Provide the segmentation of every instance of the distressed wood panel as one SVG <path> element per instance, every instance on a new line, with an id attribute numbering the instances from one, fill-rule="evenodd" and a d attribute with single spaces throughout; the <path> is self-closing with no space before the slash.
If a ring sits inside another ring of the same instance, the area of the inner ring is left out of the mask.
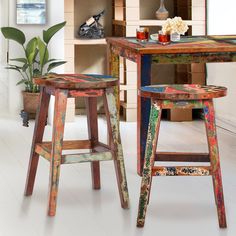
<path id="1" fill-rule="evenodd" d="M 155 176 L 207 176 L 211 175 L 211 167 L 209 166 L 198 166 L 200 167 L 194 166 L 172 166 L 168 167 L 156 166 L 152 168 L 152 175 Z"/>

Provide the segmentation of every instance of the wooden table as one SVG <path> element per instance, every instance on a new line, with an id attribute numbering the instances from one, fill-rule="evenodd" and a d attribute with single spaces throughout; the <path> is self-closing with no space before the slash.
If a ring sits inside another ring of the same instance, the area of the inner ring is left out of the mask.
<path id="1" fill-rule="evenodd" d="M 163 46 L 153 41 L 146 43 L 139 43 L 133 38 L 107 38 L 108 47 L 109 69 L 110 74 L 113 76 L 119 77 L 119 58 L 120 56 L 137 63 L 138 75 L 137 80 L 137 88 L 151 84 L 151 63 L 172 64 L 208 63 L 211 62 L 231 62 L 236 61 L 236 35 L 231 36 L 214 36 L 202 37 L 196 36 L 183 38 L 180 42 Z M 138 97 L 137 121 L 137 171 L 141 176 L 145 151 L 147 130 L 149 118 L 150 99 Z M 206 154 L 201 156 L 192 156 L 192 158 L 204 161 Z M 167 160 L 179 160 L 181 157 L 175 157 L 173 153 L 173 157 L 169 156 Z M 158 160 L 164 159 L 164 156 L 159 156 Z M 184 154 L 181 160 L 184 161 Z"/>

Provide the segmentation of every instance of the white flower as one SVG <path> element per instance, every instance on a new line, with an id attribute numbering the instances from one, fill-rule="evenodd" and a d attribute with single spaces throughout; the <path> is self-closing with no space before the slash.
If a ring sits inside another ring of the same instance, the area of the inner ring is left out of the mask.
<path id="1" fill-rule="evenodd" d="M 187 25 L 182 19 L 181 17 L 176 17 L 172 18 L 168 18 L 165 22 L 162 27 L 162 32 L 165 34 L 170 34 L 174 33 L 183 34 L 187 31 L 189 27 Z"/>

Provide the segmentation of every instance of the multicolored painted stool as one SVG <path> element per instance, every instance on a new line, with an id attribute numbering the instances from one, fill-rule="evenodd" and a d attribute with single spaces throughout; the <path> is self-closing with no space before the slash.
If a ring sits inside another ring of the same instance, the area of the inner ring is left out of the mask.
<path id="1" fill-rule="evenodd" d="M 40 104 L 38 109 L 33 139 L 25 191 L 26 196 L 32 195 L 38 163 L 39 155 L 47 159 L 50 163 L 49 193 L 48 212 L 48 216 L 54 216 L 56 211 L 56 207 L 60 169 L 60 164 L 69 164 L 85 162 L 91 162 L 93 189 L 100 189 L 100 170 L 99 161 L 114 160 L 118 187 L 121 201 L 121 205 L 124 209 L 129 207 L 129 199 L 125 169 L 124 161 L 119 129 L 118 94 L 118 80 L 109 76 L 97 75 L 61 75 L 57 74 L 44 77 L 37 78 L 33 81 L 41 87 Z M 63 141 L 64 130 L 67 99 L 69 97 L 86 97 L 87 117 L 89 140 L 83 140 Z M 109 145 L 99 142 L 98 135 L 97 110 L 97 97 L 103 97 L 105 111 L 108 125 Z M 43 142 L 43 136 L 50 98 L 51 95 L 55 95 L 54 118 L 52 138 L 52 142 Z M 74 150 L 77 149 L 90 149 L 90 153 L 85 153 L 62 155 L 62 150 Z"/>
<path id="2" fill-rule="evenodd" d="M 157 85 L 142 87 L 139 92 L 139 96 L 151 98 L 151 107 L 149 124 L 147 137 L 145 157 L 142 177 L 138 216 L 137 221 L 137 226 L 142 227 L 144 226 L 147 207 L 149 201 L 152 179 L 153 176 L 207 176 L 212 175 L 215 198 L 217 208 L 219 224 L 220 228 L 226 228 L 226 220 L 221 173 L 219 155 L 216 131 L 214 108 L 212 99 L 225 96 L 227 91 L 226 87 L 208 86 L 204 86 L 193 84 L 186 84 L 184 85 Z M 197 153 L 176 153 L 172 152 L 158 153 L 156 155 L 156 150 L 159 131 L 162 109 L 169 109 L 171 108 L 202 108 L 204 112 L 205 123 L 209 149 L 209 153 L 205 154 Z M 194 162 L 207 162 L 210 164 L 206 166 L 154 166 L 155 161 Z"/>

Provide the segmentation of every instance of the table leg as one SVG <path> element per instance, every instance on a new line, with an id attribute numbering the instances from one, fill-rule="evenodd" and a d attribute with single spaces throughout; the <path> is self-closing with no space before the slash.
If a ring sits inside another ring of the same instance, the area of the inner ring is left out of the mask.
<path id="1" fill-rule="evenodd" d="M 107 65 L 108 70 L 108 74 L 114 77 L 119 78 L 119 68 L 120 60 L 119 55 L 114 53 L 111 49 L 111 45 L 109 44 L 108 43 L 107 51 L 107 55 L 108 61 Z"/>
<path id="2" fill-rule="evenodd" d="M 107 63 L 108 75 L 111 75 L 112 77 L 120 79 L 120 57 L 119 55 L 114 53 L 111 48 L 111 44 L 108 44 L 107 49 Z M 118 110 L 120 110 L 120 87 L 118 90 Z M 111 139 L 109 138 L 109 134 L 107 134 L 107 142 L 110 146 L 111 144 Z M 118 119 L 120 119 L 120 115 L 118 112 Z"/>
<path id="3" fill-rule="evenodd" d="M 150 110 L 150 99 L 146 98 L 142 98 L 138 96 L 137 107 L 137 174 L 142 175 L 143 166 L 144 162 L 144 158 L 146 145 L 147 133 L 149 120 Z M 151 83 L 151 67 L 152 59 L 151 55 L 139 55 L 137 62 L 138 72 L 137 87 L 138 89 L 143 86 L 150 85 Z"/>

